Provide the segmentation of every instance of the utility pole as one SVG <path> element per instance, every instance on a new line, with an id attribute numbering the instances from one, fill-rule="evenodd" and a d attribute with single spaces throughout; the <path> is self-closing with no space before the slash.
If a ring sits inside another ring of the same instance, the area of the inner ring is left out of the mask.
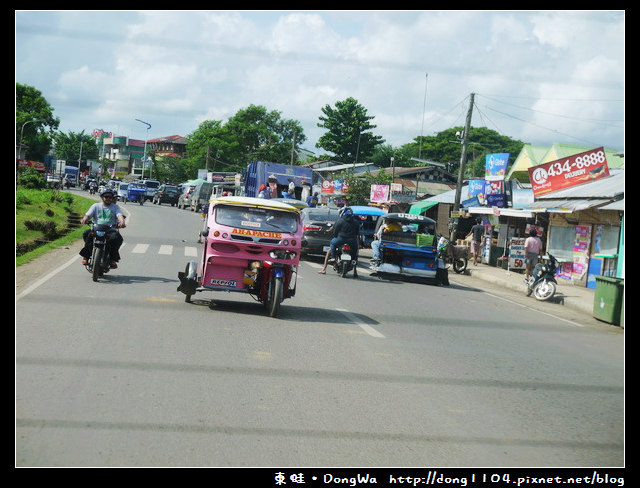
<path id="1" fill-rule="evenodd" d="M 458 211 L 460 207 L 461 194 L 464 178 L 465 165 L 467 156 L 468 135 L 470 130 L 475 93 L 470 93 L 470 100 L 466 119 L 464 131 L 462 135 L 462 147 L 456 191 L 453 210 Z M 455 224 L 452 226 L 451 239 L 454 239 L 458 224 L 459 216 L 454 219 Z"/>
<path id="2" fill-rule="evenodd" d="M 293 138 L 291 152 L 290 165 L 292 166 L 294 165 L 296 149 L 295 150 L 296 144 L 296 135 L 297 135 L 294 131 Z"/>

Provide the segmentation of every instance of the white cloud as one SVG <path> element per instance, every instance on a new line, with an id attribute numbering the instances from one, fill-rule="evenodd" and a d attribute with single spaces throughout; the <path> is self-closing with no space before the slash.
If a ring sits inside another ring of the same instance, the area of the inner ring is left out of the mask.
<path id="1" fill-rule="evenodd" d="M 411 141 L 424 129 L 425 136 L 463 123 L 468 94 L 477 93 L 473 125 L 485 125 L 513 138 L 541 144 L 593 140 L 622 150 L 624 125 L 585 123 L 587 119 L 620 120 L 623 104 L 624 87 L 624 14 L 612 12 L 371 11 L 348 12 L 210 11 L 63 12 L 17 12 L 16 17 L 16 81 L 39 88 L 61 118 L 61 130 L 90 131 L 96 126 L 141 138 L 145 132 L 135 118 L 147 120 L 153 125 L 151 137 L 175 134 L 188 135 L 205 119 L 225 120 L 249 104 L 263 105 L 301 122 L 309 139 L 306 148 L 312 149 L 321 132 L 316 126 L 323 106 L 352 96 L 374 116 L 378 134 L 395 147 Z M 547 112 L 586 119 L 578 124 L 540 113 Z M 422 113 L 426 89 L 426 112 Z"/>

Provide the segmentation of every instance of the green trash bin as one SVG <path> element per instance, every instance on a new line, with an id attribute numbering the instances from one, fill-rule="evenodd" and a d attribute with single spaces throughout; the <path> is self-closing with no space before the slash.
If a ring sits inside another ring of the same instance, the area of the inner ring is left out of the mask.
<path id="1" fill-rule="evenodd" d="M 595 276 L 596 284 L 594 299 L 593 316 L 597 319 L 611 324 L 620 325 L 621 323 L 623 312 L 624 280 L 620 278 L 615 278 L 603 276 Z"/>

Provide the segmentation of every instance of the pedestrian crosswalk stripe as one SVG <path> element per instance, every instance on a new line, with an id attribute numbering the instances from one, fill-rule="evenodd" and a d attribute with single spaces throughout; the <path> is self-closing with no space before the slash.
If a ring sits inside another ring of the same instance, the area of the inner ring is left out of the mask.
<path id="1" fill-rule="evenodd" d="M 136 244 L 136 245 L 131 252 L 134 253 L 145 253 L 147 250 L 149 246 L 149 244 Z"/>
<path id="2" fill-rule="evenodd" d="M 150 249 L 150 245 L 143 243 L 136 243 L 130 253 L 141 254 L 147 253 Z M 172 255 L 174 252 L 174 245 L 160 245 L 157 254 L 164 255 Z M 185 257 L 198 257 L 198 247 L 190 246 L 185 246 L 183 251 Z M 123 247 L 127 244 L 125 243 Z"/>

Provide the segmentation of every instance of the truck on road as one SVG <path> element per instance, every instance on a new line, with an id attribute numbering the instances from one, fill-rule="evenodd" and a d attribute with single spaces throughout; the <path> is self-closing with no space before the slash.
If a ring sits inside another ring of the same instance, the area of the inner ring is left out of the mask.
<path id="1" fill-rule="evenodd" d="M 75 187 L 78 183 L 79 172 L 79 168 L 73 166 L 65 165 L 64 172 L 63 180 L 69 181 L 70 186 Z"/>
<path id="2" fill-rule="evenodd" d="M 311 168 L 267 162 L 258 161 L 250 163 L 247 168 L 245 175 L 245 183 L 244 188 L 246 196 L 257 197 L 261 185 L 269 183 L 273 190 L 277 192 L 277 197 L 280 197 L 283 190 L 286 192 L 290 182 L 293 182 L 295 186 L 295 195 L 289 195 L 293 198 L 300 199 L 302 191 L 302 181 L 311 186 L 313 179 L 313 173 Z"/>

